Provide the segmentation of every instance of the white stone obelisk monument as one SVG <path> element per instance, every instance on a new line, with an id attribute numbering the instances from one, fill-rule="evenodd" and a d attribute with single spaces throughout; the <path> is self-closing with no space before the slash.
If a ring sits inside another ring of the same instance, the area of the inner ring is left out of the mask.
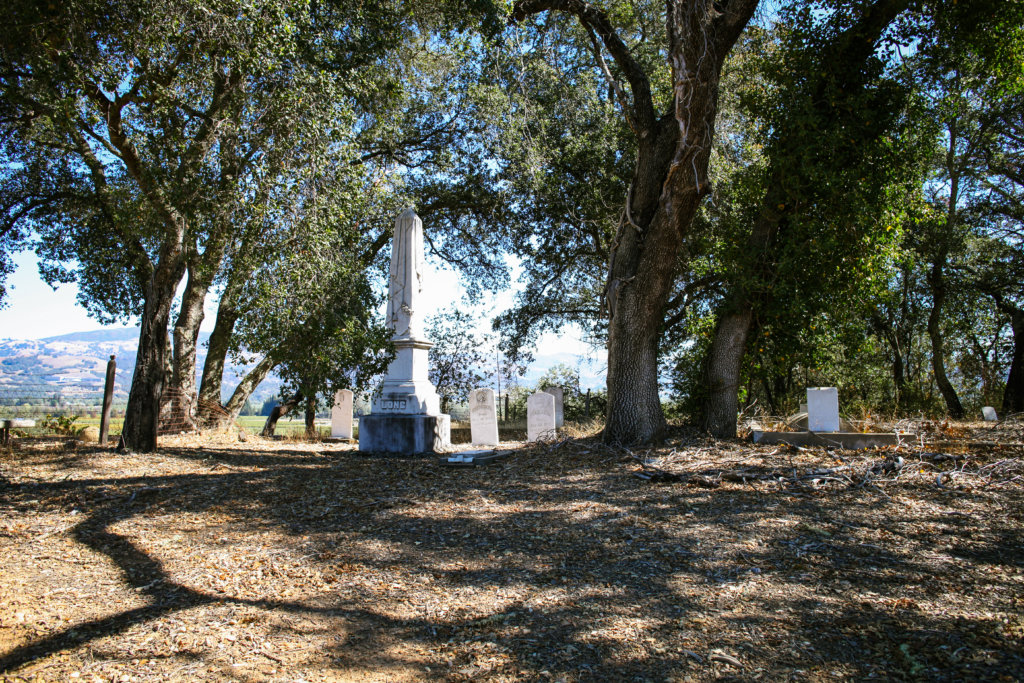
<path id="1" fill-rule="evenodd" d="M 423 279 L 425 270 L 422 222 L 411 207 L 403 212 L 396 221 L 392 245 L 387 313 L 387 325 L 394 333 L 392 338 L 397 355 L 390 365 L 380 391 L 373 401 L 370 414 L 361 417 L 359 427 L 359 450 L 409 454 L 439 452 L 450 445 L 450 416 L 440 413 L 440 399 L 428 376 L 428 350 L 432 345 L 423 332 Z"/>

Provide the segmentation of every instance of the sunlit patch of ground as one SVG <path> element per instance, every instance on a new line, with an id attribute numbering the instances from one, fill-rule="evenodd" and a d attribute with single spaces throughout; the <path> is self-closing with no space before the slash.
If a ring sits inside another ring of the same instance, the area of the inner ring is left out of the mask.
<path id="1" fill-rule="evenodd" d="M 347 445 L 225 436 L 165 439 L 155 455 L 124 455 L 58 440 L 22 442 L 0 456 L 0 676 L 3 680 L 486 681 L 696 680 L 1019 680 L 1024 678 L 1024 448 L 1019 425 L 931 424 L 900 450 L 852 452 L 713 442 L 679 432 L 663 447 L 634 451 L 607 448 L 585 435 L 535 447 L 519 446 L 508 458 L 485 468 L 446 468 L 434 458 L 368 458 Z"/>

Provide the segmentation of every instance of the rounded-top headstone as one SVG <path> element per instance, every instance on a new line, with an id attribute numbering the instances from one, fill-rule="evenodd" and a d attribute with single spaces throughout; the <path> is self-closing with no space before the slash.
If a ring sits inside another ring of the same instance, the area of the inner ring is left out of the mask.
<path id="1" fill-rule="evenodd" d="M 471 430 L 471 437 L 473 445 L 498 445 L 499 441 L 496 403 L 494 390 L 486 387 L 470 391 L 469 401 Z"/>
<path id="2" fill-rule="evenodd" d="M 348 389 L 342 389 L 336 392 L 335 399 L 331 414 L 331 434 L 332 438 L 340 438 L 349 439 L 353 438 L 353 405 L 354 395 L 352 391 Z"/>

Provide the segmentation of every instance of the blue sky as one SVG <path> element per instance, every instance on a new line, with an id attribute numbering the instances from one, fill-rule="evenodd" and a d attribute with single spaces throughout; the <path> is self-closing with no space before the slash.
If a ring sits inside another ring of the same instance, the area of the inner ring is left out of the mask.
<path id="1" fill-rule="evenodd" d="M 68 333 L 95 330 L 104 327 L 87 315 L 85 309 L 76 303 L 78 288 L 73 285 L 61 285 L 56 291 L 40 279 L 37 267 L 38 262 L 33 252 L 22 252 L 14 257 L 17 269 L 8 280 L 8 306 L 0 310 L 0 338 L 39 339 Z"/>

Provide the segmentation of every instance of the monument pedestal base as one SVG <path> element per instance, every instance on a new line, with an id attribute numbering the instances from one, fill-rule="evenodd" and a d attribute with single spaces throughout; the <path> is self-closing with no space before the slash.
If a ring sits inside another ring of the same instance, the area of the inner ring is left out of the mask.
<path id="1" fill-rule="evenodd" d="M 446 414 L 431 415 L 370 414 L 361 417 L 359 421 L 359 451 L 364 452 L 375 452 L 405 454 L 441 453 L 450 447 L 450 416 Z"/>

